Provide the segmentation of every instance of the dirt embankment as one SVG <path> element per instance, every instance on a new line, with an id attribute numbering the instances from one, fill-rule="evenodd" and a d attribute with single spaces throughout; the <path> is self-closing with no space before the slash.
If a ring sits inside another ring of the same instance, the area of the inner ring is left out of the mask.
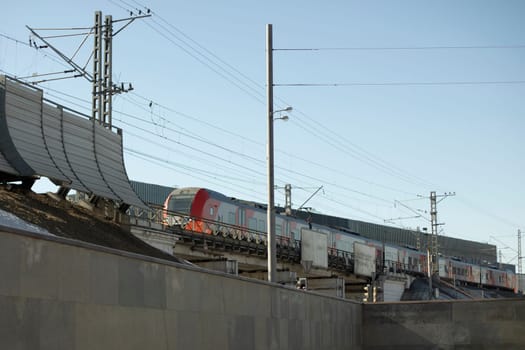
<path id="1" fill-rule="evenodd" d="M 121 228 L 118 224 L 96 216 L 90 211 L 64 200 L 59 201 L 44 194 L 37 194 L 31 191 L 24 190 L 16 187 L 0 185 L 0 208 L 17 216 L 26 221 L 46 229 L 51 233 L 57 236 L 70 238 L 116 249 L 173 261 L 180 261 L 175 257 L 167 254 L 147 244 Z"/>

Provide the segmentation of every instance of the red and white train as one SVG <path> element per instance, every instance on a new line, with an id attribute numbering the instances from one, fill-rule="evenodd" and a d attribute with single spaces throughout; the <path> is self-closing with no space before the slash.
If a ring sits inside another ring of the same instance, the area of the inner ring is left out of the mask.
<path id="1" fill-rule="evenodd" d="M 182 188 L 173 190 L 164 202 L 164 224 L 171 226 L 178 225 L 187 230 L 204 234 L 219 235 L 228 235 L 236 239 L 260 242 L 266 242 L 266 208 L 256 204 L 230 198 L 220 193 L 204 188 Z M 427 253 L 421 251 L 368 239 L 358 235 L 325 226 L 310 223 L 292 216 L 276 215 L 276 240 L 279 245 L 289 245 L 301 241 L 301 231 L 306 228 L 326 234 L 328 238 L 328 254 L 334 254 L 338 251 L 347 252 L 353 255 L 355 243 L 365 244 L 376 248 L 376 261 L 383 261 L 386 266 L 392 268 L 398 268 L 408 272 L 427 274 Z M 441 278 L 508 289 L 517 292 L 517 278 L 515 272 L 508 270 L 504 270 L 463 262 L 449 257 L 439 257 L 439 274 Z"/>

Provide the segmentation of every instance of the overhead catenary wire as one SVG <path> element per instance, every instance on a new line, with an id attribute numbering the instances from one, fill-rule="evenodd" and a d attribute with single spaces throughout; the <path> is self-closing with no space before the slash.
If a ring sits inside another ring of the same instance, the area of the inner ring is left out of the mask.
<path id="1" fill-rule="evenodd" d="M 84 101 L 88 104 L 90 102 L 88 101 Z"/>
<path id="2" fill-rule="evenodd" d="M 289 173 L 301 176 L 317 182 L 321 182 L 337 186 L 346 190 L 347 191 L 361 195 L 370 198 L 384 202 L 389 203 L 390 201 L 382 198 L 346 187 L 347 186 L 338 185 L 334 183 L 321 180 L 315 177 L 304 174 L 303 173 L 280 166 L 276 166 L 276 169 L 280 169 Z M 241 156 L 256 162 L 262 165 L 264 165 L 263 161 L 253 157 L 248 156 L 232 150 L 227 149 L 221 146 L 218 146 L 223 149 Z M 149 121 L 133 116 L 129 115 L 127 116 L 135 119 L 144 121 L 149 123 Z M 208 141 L 204 140 L 199 140 L 211 145 L 217 146 L 217 145 Z M 132 127 L 134 127 L 133 125 L 123 121 L 120 121 Z M 259 176 L 264 176 L 264 173 L 256 172 Z M 210 155 L 210 153 L 199 150 L 202 154 L 203 153 Z M 189 147 L 196 150 L 196 148 L 189 146 L 185 145 L 185 147 Z M 177 141 L 173 141 L 179 144 L 181 143 Z M 170 129 L 171 131 L 180 132 Z"/>
<path id="3" fill-rule="evenodd" d="M 244 92 L 249 96 L 264 105 L 264 94 L 254 89 L 235 76 L 212 61 L 212 64 L 208 63 L 211 60 L 206 56 L 201 54 L 191 46 L 187 48 L 175 41 L 172 37 L 167 35 L 166 33 L 173 35 L 166 27 L 153 20 L 152 21 L 156 24 L 161 27 L 162 31 L 153 26 L 147 22 L 144 23 L 158 34 L 163 37 L 174 45 L 178 47 L 193 58 Z"/>
<path id="4" fill-rule="evenodd" d="M 341 186 L 334 183 L 330 183 L 318 178 L 307 176 L 297 171 L 286 168 L 285 167 L 277 166 L 276 168 L 298 176 L 305 177 L 315 181 L 330 184 L 341 188 L 347 191 L 354 193 L 386 203 L 390 202 L 389 200 L 349 188 L 345 186 Z M 147 132 L 163 139 L 182 145 L 182 146 L 204 154 L 218 158 L 216 155 L 185 144 L 179 141 L 173 140 L 167 137 L 151 131 L 138 127 L 134 124 L 129 123 L 121 119 L 116 118 L 115 120 L 131 127 L 139 129 L 144 132 Z M 244 157 L 262 165 L 264 165 L 264 161 L 251 157 L 230 149 L 221 146 L 206 140 L 200 139 L 199 141 L 215 146 L 239 156 Z M 127 117 L 149 124 L 154 125 L 155 123 L 149 120 L 144 119 L 131 114 L 117 111 L 114 112 L 117 114 L 121 114 Z M 265 174 L 235 163 L 232 163 L 235 165 L 255 173 L 263 177 Z M 194 135 L 186 134 L 172 128 L 165 128 L 168 130 L 184 135 L 194 137 Z M 87 104 L 90 102 L 85 100 L 83 101 Z M 226 161 L 225 157 L 220 159 Z M 280 181 L 284 183 L 286 181 Z"/>
<path id="5" fill-rule="evenodd" d="M 261 98 L 255 96 L 250 92 L 255 91 L 260 97 L 264 96 L 262 92 L 251 87 L 250 88 L 251 91 L 247 91 L 244 87 L 241 87 L 230 79 L 229 77 L 225 77 L 222 73 L 217 71 L 214 67 L 210 67 L 210 65 L 199 58 L 203 56 L 206 61 L 211 62 L 215 66 L 222 70 L 227 74 L 234 77 L 238 81 L 242 81 L 236 77 L 229 71 L 223 68 L 222 65 L 215 62 L 206 55 L 201 52 L 199 52 L 198 48 L 204 48 L 199 44 L 196 49 L 194 45 L 189 45 L 187 41 L 179 38 L 172 32 L 168 30 L 167 32 L 173 36 L 183 44 L 188 46 L 188 48 L 193 52 L 190 52 L 181 45 L 166 37 L 163 32 L 158 30 L 146 22 L 147 25 L 163 36 L 168 39 L 174 44 L 180 48 L 191 56 L 207 66 L 214 71 L 232 83 L 239 88 L 253 97 L 255 97 L 260 103 L 264 103 Z M 389 165 L 380 164 L 382 162 L 375 160 L 371 161 L 368 161 L 369 164 L 374 163 L 379 164 L 379 169 L 386 172 L 392 176 L 402 178 L 407 182 L 411 183 L 411 180 L 408 180 L 406 176 L 400 175 L 398 170 L 392 170 Z M 360 155 L 355 157 L 359 160 L 367 162 L 366 159 L 371 157 L 369 155 Z M 329 137 L 324 137 L 323 141 L 330 145 L 334 146 L 334 144 Z M 255 86 L 259 89 L 264 89 L 264 87 L 250 79 L 249 81 Z M 121 1 L 124 5 L 134 7 L 125 1 Z M 159 17 L 155 11 L 150 11 L 155 17 Z M 135 1 L 134 2 L 139 6 L 143 6 L 145 10 L 147 7 L 144 6 Z M 163 31 L 166 30 L 166 26 L 162 26 Z M 197 57 L 193 53 L 194 51 L 200 57 Z M 193 43 L 197 42 L 190 38 Z M 314 134 L 315 137 L 319 137 L 319 135 Z M 212 55 L 216 58 L 219 57 L 216 55 Z M 164 20 L 165 23 L 169 24 L 170 23 Z M 185 35 L 186 39 L 190 36 Z M 335 148 L 341 151 L 341 148 Z M 179 33 L 183 31 L 177 30 Z M 172 28 L 177 28 L 175 27 L 171 25 Z M 239 72 L 239 69 L 234 71 Z M 248 86 L 248 83 L 243 85 Z M 159 22 L 153 22 L 157 24 Z M 327 128 L 324 125 L 323 128 Z M 352 152 L 355 154 L 355 150 Z"/>
<path id="6" fill-rule="evenodd" d="M 192 175 L 198 173 L 214 179 L 221 178 L 221 180 L 232 180 L 238 182 L 246 183 L 250 183 L 254 184 L 256 181 L 249 179 L 231 176 L 227 174 L 221 173 L 221 174 L 212 171 L 190 166 L 182 163 L 173 161 L 150 153 L 146 153 L 132 148 L 125 147 L 126 151 L 146 157 L 175 166 L 179 169 L 190 170 Z M 243 187 L 239 187 L 248 190 L 252 190 L 251 188 Z M 264 182 L 258 183 L 264 185 Z M 264 195 L 262 192 L 258 194 Z M 139 136 L 135 134 L 136 137 L 140 137 Z M 187 174 L 190 175 L 190 173 Z"/>
<path id="7" fill-rule="evenodd" d="M 149 156 L 144 153 L 143 153 L 139 156 L 135 151 L 134 156 L 140 157 L 140 156 L 144 159 L 147 159 L 149 157 L 153 159 L 157 159 L 158 162 L 159 160 L 157 156 L 156 158 L 153 154 Z M 346 203 L 346 207 L 354 209 L 356 211 L 364 213 L 367 215 L 372 214 L 364 210 L 359 209 L 353 206 Z M 212 173 L 208 176 L 205 177 L 208 179 L 213 179 L 217 180 L 218 178 L 217 174 Z M 326 198 L 330 201 L 339 204 L 343 203 L 342 202 L 331 198 Z M 221 177 L 221 185 L 220 183 L 221 188 L 226 188 L 222 182 L 226 181 Z M 248 196 L 253 196 L 253 188 L 244 188 L 245 190 L 250 191 L 252 192 L 252 194 Z M 230 187 L 228 188 L 235 189 L 238 193 L 238 191 L 237 187 L 242 187 L 237 183 L 235 188 Z M 203 170 L 204 171 L 200 171 L 201 174 L 207 173 L 207 172 Z M 84 101 L 85 104 L 88 104 L 89 101 Z M 181 169 L 177 169 L 178 172 L 181 172 Z M 127 134 L 133 134 L 128 131 Z M 152 132 L 148 133 L 154 134 L 156 134 Z M 128 125 L 132 125 L 130 124 L 128 123 Z M 78 100 L 82 101 L 81 99 Z M 70 96 L 73 97 L 75 96 Z M 373 218 L 373 213 L 372 216 Z"/>
<path id="8" fill-rule="evenodd" d="M 519 44 L 515 45 L 473 45 L 455 46 L 451 45 L 447 46 L 411 46 L 389 47 L 329 47 L 307 48 L 274 48 L 273 51 L 386 51 L 409 50 L 474 50 L 497 49 L 521 49 L 525 48 L 525 45 Z"/>
<path id="9" fill-rule="evenodd" d="M 199 136 L 191 135 L 202 142 L 209 144 L 237 155 L 245 158 L 261 165 L 265 164 L 263 160 L 248 156 L 244 154 L 221 146 L 207 140 L 200 139 Z M 355 190 L 347 189 L 348 191 L 372 198 L 377 200 L 381 200 L 385 202 L 389 202 L 388 200 L 384 199 L 368 194 L 366 194 L 360 191 Z M 293 170 L 280 166 L 276 166 L 276 168 L 293 174 L 298 175 L 305 177 L 305 175 Z M 149 121 L 124 113 L 124 114 L 134 119 L 149 123 Z M 188 136 L 188 135 L 180 131 L 169 128 L 165 129 L 184 135 Z M 315 179 L 314 177 L 310 179 Z"/>
<path id="10" fill-rule="evenodd" d="M 525 84 L 525 80 L 502 80 L 500 81 L 453 81 L 431 82 L 369 82 L 371 83 L 363 82 L 337 83 L 275 83 L 274 86 L 289 87 L 341 87 L 364 86 L 427 86 L 450 85 L 502 85 Z"/>
<path id="11" fill-rule="evenodd" d="M 337 184 L 332 182 L 328 182 L 324 180 L 314 177 L 306 175 L 300 172 L 280 166 L 276 166 L 276 169 L 279 169 L 303 178 L 305 177 L 318 183 L 323 183 L 329 185 L 334 186 L 344 191 L 361 195 L 368 198 L 373 199 L 382 203 L 389 203 L 392 201 L 377 196 L 350 188 L 346 186 Z M 126 113 L 115 111 L 118 114 L 122 114 L 133 119 L 141 121 L 148 124 L 155 125 L 155 123 L 151 121 Z M 170 140 L 179 144 L 181 144 L 185 147 L 189 147 L 194 150 L 198 150 L 198 149 L 180 142 L 181 141 L 174 141 L 164 135 L 154 132 L 148 131 L 152 134 L 167 140 Z M 133 124 L 128 123 L 120 119 L 115 119 L 118 121 L 122 121 L 122 123 L 127 125 L 133 128 L 137 128 L 137 126 Z M 251 159 L 262 165 L 263 161 L 253 158 Z M 170 131 L 181 133 L 179 131 L 169 128 Z M 238 152 L 232 150 L 232 153 L 238 154 Z M 263 173 L 259 171 L 258 175 L 263 175 Z M 346 200 L 351 199 L 347 196 L 345 196 Z M 203 142 L 208 143 L 206 140 L 200 140 Z M 89 100 L 84 102 L 88 104 Z M 224 150 L 229 151 L 228 149 L 223 148 Z M 288 182 L 280 180 L 283 183 Z M 212 142 L 210 145 L 214 145 Z M 208 152 L 207 155 L 211 155 Z"/>
<path id="12" fill-rule="evenodd" d="M 239 190 L 236 184 L 225 184 L 222 178 L 220 182 L 214 181 L 208 177 L 204 177 L 196 175 L 192 173 L 185 172 L 177 168 L 172 167 L 168 162 L 168 164 L 164 161 L 155 160 L 149 156 L 145 156 L 125 150 L 125 154 L 126 153 L 143 161 L 157 165 L 163 168 L 187 175 L 187 176 L 191 176 L 194 178 L 199 179 L 208 183 L 214 184 L 223 188 L 243 194 L 249 197 L 253 195 L 252 191 L 247 193 Z"/>
<path id="13" fill-rule="evenodd" d="M 195 43 L 201 48 L 206 49 L 201 45 L 199 44 L 181 31 L 177 29 L 178 32 L 184 34 L 184 36 L 188 38 L 194 43 Z M 218 59 L 219 59 L 218 56 L 217 56 L 213 54 L 214 57 Z M 164 20 L 163 19 L 164 22 L 169 24 L 170 23 Z M 123 1 L 123 3 L 127 4 L 129 7 L 129 4 Z M 391 171 L 390 173 L 391 175 L 395 176 Z M 437 48 L 446 48 L 444 47 L 434 47 Z M 409 48 L 400 48 L 403 49 L 411 49 Z M 476 46 L 472 46 L 469 48 L 473 48 Z M 240 73 L 238 70 L 234 70 L 239 73 Z M 221 62 L 225 63 L 222 59 Z M 244 75 L 242 76 L 246 78 L 246 76 Z M 172 27 L 176 28 L 177 27 L 172 26 Z M 379 48 L 382 49 L 386 49 L 384 48 Z M 390 48 L 393 49 L 397 49 L 395 48 Z M 362 160 L 363 160 L 363 158 L 359 159 Z M 136 1 L 134 2 L 138 4 Z M 120 6 L 120 7 L 124 9 L 124 8 Z M 114 3 L 113 1 L 110 2 Z M 209 50 L 206 51 L 210 52 Z M 159 17 L 158 14 L 157 17 Z M 231 64 L 230 67 L 232 67 Z M 253 82 L 253 80 L 250 81 Z M 430 47 L 425 47 L 428 48 Z M 451 47 L 446 47 L 449 48 Z"/>
<path id="14" fill-rule="evenodd" d="M 333 185 L 346 191 L 354 193 L 376 200 L 387 203 L 391 202 L 387 199 L 385 199 L 353 189 L 349 188 L 346 186 L 336 184 L 332 182 L 328 182 L 302 173 L 294 170 L 279 166 L 276 166 L 276 168 L 298 176 L 308 178 L 315 181 Z M 238 155 L 245 157 L 254 161 L 260 164 L 265 163 L 256 158 L 250 157 L 235 151 L 230 150 L 221 146 L 220 148 Z M 184 144 L 179 141 L 170 140 L 169 138 L 156 134 L 158 136 L 192 149 L 197 150 L 196 148 Z M 135 116 L 128 115 L 128 117 L 148 123 L 151 122 Z M 136 126 L 123 121 L 120 121 L 131 127 L 136 127 Z M 205 140 L 199 140 L 211 145 L 218 146 Z M 210 153 L 199 150 L 200 152 L 205 154 L 210 155 Z M 263 173 L 251 170 L 260 175 L 264 175 Z M 240 166 L 241 168 L 248 169 L 244 166 Z M 226 159 L 218 157 L 219 159 L 224 160 Z M 234 165 L 239 166 L 239 164 L 233 163 Z M 177 131 L 170 128 L 171 131 Z"/>
<path id="15" fill-rule="evenodd" d="M 146 98 L 134 93 L 133 95 L 140 97 L 146 102 L 151 102 L 156 105 L 176 114 L 197 122 L 206 125 L 215 129 L 249 142 L 261 146 L 265 146 L 265 144 L 235 133 L 230 130 L 227 130 L 203 121 L 198 118 L 193 117 L 185 113 L 177 111 Z M 320 168 L 329 170 L 336 173 L 342 173 L 340 169 L 336 169 L 319 163 L 312 159 L 306 159 L 297 155 L 277 149 L 277 152 L 302 161 L 311 165 L 315 165 Z M 406 191 L 375 183 L 371 181 L 349 174 L 343 174 L 347 177 L 353 178 L 359 181 L 378 187 L 401 193 L 412 195 L 416 195 Z M 298 124 L 297 126 L 309 132 L 306 128 Z M 328 137 L 326 142 L 332 142 Z M 315 130 L 319 133 L 319 129 Z"/>
<path id="16" fill-rule="evenodd" d="M 0 37 L 2 37 L 9 40 L 21 45 L 28 47 L 42 55 L 42 56 L 47 58 L 64 67 L 69 67 L 62 59 L 52 54 L 45 53 L 45 51 L 39 49 L 32 46 L 26 42 L 19 40 L 5 34 L 0 33 Z M 16 74 L 15 74 L 11 74 L 9 75 L 16 76 Z"/>
<path id="17" fill-rule="evenodd" d="M 179 39 L 175 34 L 171 32 L 169 33 L 173 35 L 184 44 L 188 45 L 190 49 L 206 59 L 209 62 L 213 63 L 216 67 L 222 68 L 221 65 L 216 63 L 211 59 L 205 55 L 199 52 L 195 47 L 188 44 L 187 41 Z M 390 170 L 388 165 L 380 164 L 379 168 L 384 171 L 386 170 L 391 176 L 397 176 L 399 177 L 403 175 L 396 175 L 396 171 Z M 250 82 L 259 89 L 263 89 L 265 87 L 248 78 L 249 82 Z M 366 162 L 366 158 L 370 158 L 370 155 L 359 155 L 356 159 Z M 187 35 L 183 34 L 183 35 L 194 43 L 196 43 L 196 47 L 203 48 L 203 46 L 197 43 Z M 206 65 L 210 68 L 207 64 L 184 49 L 185 52 L 190 54 L 191 56 L 195 58 L 200 62 Z M 248 87 L 253 91 L 257 92 L 260 97 L 264 96 L 262 92 L 251 87 Z M 176 30 L 181 33 L 184 33 L 175 27 L 176 26 L 171 25 L 166 21 L 162 19 L 165 23 Z M 324 141 L 333 146 L 334 144 L 329 137 L 324 139 Z M 209 53 L 211 53 L 214 58 L 218 59 L 222 64 L 224 61 L 219 59 L 218 56 L 212 53 L 208 50 L 205 50 Z M 228 74 L 232 75 L 227 69 L 221 69 Z M 235 72 L 240 73 L 239 70 L 235 69 L 230 65 L 227 66 L 232 67 Z M 150 12 L 157 17 L 159 17 L 155 11 Z M 120 1 L 128 6 L 130 6 L 130 4 L 124 1 Z M 262 104 L 263 100 L 257 98 Z M 141 5 L 137 2 L 135 3 L 146 8 L 145 6 Z M 175 44 L 180 48 L 182 48 L 181 45 Z M 410 181 L 405 178 L 405 181 L 410 182 Z M 378 163 L 378 161 L 372 161 L 372 162 Z M 236 80 L 241 81 L 237 77 Z M 241 75 L 245 78 L 247 76 Z M 248 86 L 247 83 L 243 85 Z M 239 87 L 236 83 L 235 86 Z M 246 92 L 242 87 L 241 89 Z M 327 128 L 324 125 L 323 128 Z M 313 135 L 318 137 L 318 135 Z M 222 74 L 220 75 L 225 77 Z"/>

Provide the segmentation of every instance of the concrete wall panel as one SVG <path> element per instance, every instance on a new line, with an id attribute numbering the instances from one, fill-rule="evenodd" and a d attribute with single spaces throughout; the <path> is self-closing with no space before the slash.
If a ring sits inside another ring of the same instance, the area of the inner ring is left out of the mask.
<path id="1" fill-rule="evenodd" d="M 521 349 L 525 343 L 525 300 L 387 303 L 363 305 L 271 284 L 189 267 L 58 238 L 0 231 L 0 349 L 7 349 L 168 349 L 425 349 Z"/>
<path id="2" fill-rule="evenodd" d="M 3 278 L 0 284 L 0 349 L 52 349 L 56 350 L 101 349 L 293 349 L 360 349 L 360 337 L 347 330 L 358 326 L 361 321 L 361 305 L 351 302 L 267 283 L 199 269 L 107 249 L 61 238 L 11 232 L 0 232 L 0 270 Z"/>
<path id="3" fill-rule="evenodd" d="M 1 249 L 0 258 L 0 275 L 2 279 L 2 283 L 0 283 L 0 295 L 9 296 L 16 296 L 20 295 L 21 269 L 23 245 L 23 241 L 12 235 L 4 235 L 0 234 L 0 245 Z"/>
<path id="4" fill-rule="evenodd" d="M 119 277 L 118 260 L 114 259 L 109 255 L 103 254 L 91 253 L 97 256 L 89 259 L 89 287 L 90 303 L 104 305 L 118 305 L 119 301 Z"/>
<path id="5" fill-rule="evenodd" d="M 521 313 L 525 310 L 525 299 L 497 299 L 493 300 L 479 300 L 444 302 L 417 302 L 403 303 L 365 304 L 363 312 L 363 349 L 497 349 L 517 349 L 524 348 L 525 340 L 525 319 Z"/>

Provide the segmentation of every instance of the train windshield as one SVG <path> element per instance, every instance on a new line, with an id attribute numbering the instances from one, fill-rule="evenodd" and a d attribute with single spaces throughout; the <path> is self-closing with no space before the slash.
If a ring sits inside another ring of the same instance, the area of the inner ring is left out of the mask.
<path id="1" fill-rule="evenodd" d="M 168 211 L 173 212 L 181 213 L 185 214 L 189 214 L 193 198 L 194 198 L 194 194 L 189 194 L 191 195 L 177 195 L 176 197 L 172 196 L 170 198 L 168 204 Z"/>

